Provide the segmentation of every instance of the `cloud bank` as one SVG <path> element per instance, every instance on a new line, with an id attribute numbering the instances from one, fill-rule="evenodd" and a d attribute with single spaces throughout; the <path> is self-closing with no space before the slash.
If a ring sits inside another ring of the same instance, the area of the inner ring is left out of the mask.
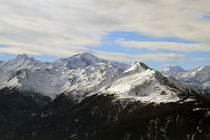
<path id="1" fill-rule="evenodd" d="M 210 45 L 200 44 L 181 43 L 171 42 L 166 42 L 150 41 L 152 42 L 144 41 L 128 41 L 120 40 L 116 40 L 116 43 L 121 44 L 123 46 L 127 47 L 131 47 L 141 49 L 145 48 L 146 49 L 155 51 L 154 50 L 162 49 L 174 51 L 183 52 L 191 52 L 202 51 L 206 51 L 210 52 Z"/>
<path id="2" fill-rule="evenodd" d="M 209 0 L 202 0 L 198 1 L 194 0 L 119 0 L 49 0 L 5 0 L 7 1 L 0 0 L 0 44 L 8 45 L 9 47 L 0 48 L 0 52 L 11 53 L 15 54 L 24 53 L 38 55 L 47 54 L 55 56 L 68 56 L 86 51 L 90 51 L 86 46 L 100 46 L 101 40 L 107 33 L 116 31 L 135 32 L 150 36 L 161 37 L 173 37 L 198 42 L 198 45 L 186 45 L 194 51 L 203 50 L 209 51 L 208 44 L 210 44 L 210 20 L 202 18 L 209 15 L 210 9 L 210 4 Z M 187 52 L 189 51 L 185 45 L 176 43 L 154 42 L 127 42 L 119 42 L 124 45 L 132 47 L 142 47 L 146 46 L 148 49 L 155 50 L 161 48 L 168 49 L 169 45 L 172 50 Z M 164 60 L 171 59 L 184 58 L 184 56 L 179 54 L 155 54 L 131 55 L 118 53 L 116 57 L 112 58 L 122 61 L 131 61 L 136 58 L 145 59 Z M 99 54 L 108 58 L 114 54 L 106 52 L 94 51 L 95 54 Z"/>

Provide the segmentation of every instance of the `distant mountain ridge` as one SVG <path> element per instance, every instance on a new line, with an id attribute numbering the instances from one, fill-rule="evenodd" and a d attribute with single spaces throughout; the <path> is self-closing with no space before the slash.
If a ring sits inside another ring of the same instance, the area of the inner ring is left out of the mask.
<path id="1" fill-rule="evenodd" d="M 184 83 L 194 86 L 197 86 L 205 88 L 210 88 L 210 66 L 206 66 L 200 67 L 193 69 L 189 70 L 185 70 L 182 68 L 178 66 L 169 66 L 161 71 L 161 73 L 167 76 L 171 75 L 172 76 L 173 76 Z"/>
<path id="2" fill-rule="evenodd" d="M 167 76 L 171 75 L 172 76 L 176 76 L 178 73 L 186 71 L 186 69 L 185 71 L 182 67 L 178 66 L 169 66 L 167 67 L 162 70 L 161 69 L 161 73 Z"/>

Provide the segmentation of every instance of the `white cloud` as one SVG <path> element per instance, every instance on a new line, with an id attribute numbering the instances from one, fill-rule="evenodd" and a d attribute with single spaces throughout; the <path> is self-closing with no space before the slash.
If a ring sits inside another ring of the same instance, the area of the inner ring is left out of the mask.
<path id="1" fill-rule="evenodd" d="M 206 15 L 210 10 L 210 4 L 209 0 L 173 0 L 107 0 L 38 0 L 0 0 L 0 44 L 5 44 L 11 46 L 8 48 L 0 48 L 0 52 L 15 53 L 42 54 L 47 54 L 57 56 L 67 56 L 80 52 L 89 51 L 85 46 L 96 46 L 100 44 L 101 39 L 107 32 L 118 31 L 124 31 L 135 32 L 160 37 L 175 37 L 199 42 L 203 44 L 208 44 L 210 41 L 210 20 L 202 20 L 202 16 Z M 123 58 L 123 60 L 129 60 L 137 58 L 137 56 L 125 56 L 121 57 L 119 53 L 119 58 Z M 163 60 L 162 56 L 166 54 L 156 54 L 159 58 L 151 57 L 151 58 Z M 150 54 L 145 54 L 143 58 L 149 58 Z M 202 46 L 195 46 L 196 49 L 202 49 Z M 171 54 L 170 57 L 173 58 L 178 54 Z M 112 53 L 106 54 L 111 55 Z"/>
<path id="2" fill-rule="evenodd" d="M 185 57 L 185 55 L 172 53 L 166 53 L 168 54 L 162 53 L 154 53 L 146 54 L 130 55 L 122 53 L 114 53 L 99 51 L 93 51 L 90 53 L 92 53 L 99 57 L 109 60 L 121 61 L 130 62 L 142 61 L 153 60 L 161 61 L 172 60 L 177 60 L 184 59 Z"/>
<path id="3" fill-rule="evenodd" d="M 0 48 L 0 52 L 7 53 L 16 54 L 20 54 L 24 53 L 34 55 L 42 55 L 44 51 L 46 55 L 47 54 L 50 54 L 54 56 L 67 57 L 80 53 L 86 52 L 88 51 L 97 56 L 104 59 L 116 61 L 127 62 L 143 61 L 150 60 L 164 61 L 167 60 L 179 60 L 185 58 L 185 55 L 173 53 L 166 53 L 168 54 L 161 53 L 143 54 L 136 55 L 132 55 L 121 53 L 106 52 L 102 51 L 91 50 L 83 48 L 76 48 L 78 49 L 73 48 L 73 50 L 66 49 L 62 49 L 62 50 L 58 48 L 54 48 L 47 50 L 44 47 L 41 52 L 37 50 L 35 51 L 28 50 L 26 46 L 26 48 L 22 47 L 14 46 L 12 47 L 8 47 Z"/>
<path id="4" fill-rule="evenodd" d="M 210 57 L 199 57 L 195 58 L 192 58 L 193 61 L 206 61 L 204 60 L 209 61 L 210 61 Z"/>
<path id="5" fill-rule="evenodd" d="M 183 52 L 191 52 L 202 51 L 206 51 L 210 52 L 210 45 L 200 44 L 188 44 L 184 43 L 168 42 L 157 42 L 139 41 L 128 41 L 120 40 L 116 40 L 116 43 L 118 43 L 126 47 L 131 47 L 141 49 L 145 48 L 149 50 L 165 49 L 168 50 Z"/>

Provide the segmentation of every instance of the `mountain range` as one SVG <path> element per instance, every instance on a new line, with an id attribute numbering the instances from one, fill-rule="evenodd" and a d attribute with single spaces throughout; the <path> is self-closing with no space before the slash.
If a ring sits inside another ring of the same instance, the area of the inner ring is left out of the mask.
<path id="1" fill-rule="evenodd" d="M 28 91 L 32 90 L 33 91 L 49 97 L 53 99 L 58 95 L 65 92 L 75 92 L 74 96 L 83 96 L 76 92 L 88 92 L 88 93 L 97 91 L 97 89 L 94 89 L 95 85 L 99 85 L 103 86 L 103 82 L 105 79 L 109 81 L 113 75 L 125 70 L 128 66 L 126 64 L 122 64 L 114 62 L 107 61 L 96 57 L 88 53 L 84 53 L 82 54 L 73 56 L 69 58 L 60 59 L 54 62 L 50 63 L 43 63 L 33 58 L 29 57 L 25 54 L 17 56 L 17 58 L 13 60 L 2 62 L 0 64 L 0 88 L 10 87 L 16 88 L 23 91 Z"/>
<path id="2" fill-rule="evenodd" d="M 170 66 L 166 68 L 162 70 L 161 69 L 161 73 L 166 76 L 173 76 L 180 81 L 191 86 L 192 88 L 193 86 L 195 90 L 196 89 L 201 92 L 205 92 L 202 94 L 208 94 L 208 92 L 206 91 L 210 90 L 210 66 L 205 66 L 196 68 L 189 70 L 185 70 L 179 66 Z"/>
<path id="3" fill-rule="evenodd" d="M 209 98 L 203 95 L 201 91 L 183 83 L 189 83 L 190 72 L 195 74 L 197 79 L 204 82 L 199 84 L 208 88 L 209 67 L 205 67 L 190 71 L 186 71 L 179 67 L 169 68 L 159 72 L 154 70 L 141 62 L 130 65 L 105 60 L 97 57 L 89 53 L 84 53 L 65 58 L 63 58 L 51 63 L 41 62 L 24 54 L 12 60 L 0 62 L 0 139 L 38 139 L 42 140 L 51 139 L 59 140 L 66 139 L 124 139 L 128 140 L 143 139 L 200 139 L 202 140 L 210 138 L 210 126 L 206 124 L 210 123 L 210 105 Z M 177 80 L 173 77 L 181 77 L 182 72 L 182 79 Z M 182 80 L 187 76 L 189 80 Z M 206 72 L 205 76 L 200 72 Z M 161 72 L 166 76 L 162 76 Z M 192 82 L 195 82 L 192 78 Z"/>

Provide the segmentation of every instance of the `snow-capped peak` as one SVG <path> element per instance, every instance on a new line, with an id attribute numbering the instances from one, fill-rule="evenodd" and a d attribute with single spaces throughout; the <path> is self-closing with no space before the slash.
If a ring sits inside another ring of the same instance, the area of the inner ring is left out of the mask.
<path id="1" fill-rule="evenodd" d="M 181 99 L 178 97 L 184 93 L 189 93 L 189 88 L 177 81 L 177 80 L 170 77 L 168 78 L 163 76 L 158 72 L 150 68 L 143 63 L 137 63 L 135 64 L 134 64 L 129 68 L 121 74 L 120 78 L 116 79 L 110 86 L 109 88 L 102 92 L 102 94 L 114 94 L 119 99 L 127 99 L 138 100 L 144 102 L 152 102 L 156 103 L 171 102 L 175 102 Z"/>
<path id="2" fill-rule="evenodd" d="M 144 71 L 148 69 L 152 69 L 150 68 L 142 62 L 137 62 L 133 64 L 125 71 L 124 72 L 124 73 L 133 72 L 139 72 Z"/>
<path id="3" fill-rule="evenodd" d="M 88 60 L 91 62 L 96 62 L 96 61 L 101 59 L 97 57 L 91 54 L 91 53 L 86 52 L 84 53 L 75 55 L 68 58 L 69 59 L 75 59 L 79 60 L 79 59 L 83 61 Z"/>
<path id="4" fill-rule="evenodd" d="M 22 55 L 18 55 L 15 59 L 8 61 L 11 63 L 15 63 L 13 62 L 20 63 L 30 65 L 35 65 L 33 64 L 40 63 L 41 65 L 41 62 L 37 60 L 32 57 L 27 56 L 29 55 L 23 54 Z"/>
<path id="5" fill-rule="evenodd" d="M 85 53 L 78 54 L 74 56 L 71 57 L 81 57 L 82 56 L 88 58 L 98 58 L 92 54 L 88 52 L 83 52 Z"/>
<path id="6" fill-rule="evenodd" d="M 197 87 L 201 87 L 205 89 L 205 88 L 209 88 L 210 84 L 210 66 L 204 66 L 196 68 L 189 70 L 185 70 L 178 66 L 171 66 L 162 70 L 161 73 L 166 76 L 173 76 L 179 80 L 185 83 L 186 84 L 191 85 L 197 88 Z"/>
<path id="7" fill-rule="evenodd" d="M 172 76 L 176 76 L 178 73 L 186 71 L 181 67 L 179 66 L 169 66 L 167 67 L 162 70 L 161 69 L 161 73 L 167 76 L 171 75 Z"/>
<path id="8" fill-rule="evenodd" d="M 200 86 L 206 88 L 210 86 L 210 66 L 203 66 L 205 67 L 200 67 L 190 70 L 182 72 L 181 72 L 175 77 L 178 79 L 184 82 L 185 83 L 192 85 Z"/>
<path id="9" fill-rule="evenodd" d="M 79 67 L 83 67 L 83 68 L 88 66 L 93 65 L 100 63 L 105 63 L 103 62 L 107 63 L 108 61 L 101 59 L 91 54 L 86 52 L 86 53 L 79 54 L 72 56 L 68 58 L 64 58 L 57 60 L 59 61 L 53 62 L 56 64 L 54 65 L 65 64 L 65 66 L 66 66 L 71 69 L 72 68 Z"/>
<path id="10" fill-rule="evenodd" d="M 22 55 L 18 55 L 15 59 L 15 60 L 19 61 L 23 60 L 21 61 L 27 61 L 38 62 L 38 60 L 36 60 L 32 57 L 27 56 L 29 55 L 23 54 Z"/>
<path id="11" fill-rule="evenodd" d="M 18 55 L 17 58 L 22 59 L 28 59 L 29 57 L 25 54 L 20 54 L 22 55 Z"/>

